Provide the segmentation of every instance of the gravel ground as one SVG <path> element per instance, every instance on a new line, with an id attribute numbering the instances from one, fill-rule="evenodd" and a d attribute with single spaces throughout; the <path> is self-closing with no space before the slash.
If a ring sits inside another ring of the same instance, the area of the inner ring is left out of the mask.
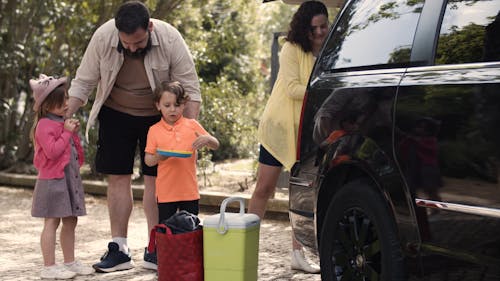
<path id="1" fill-rule="evenodd" d="M 0 280 L 39 280 L 39 272 L 43 263 L 39 243 L 39 237 L 43 224 L 41 219 L 32 218 L 30 214 L 32 190 L 12 187 L 0 186 L 0 208 L 2 212 L 0 216 L 0 243 L 1 247 L 0 258 Z M 259 252 L 259 266 L 258 270 L 259 280 L 321 280 L 319 275 L 304 274 L 289 269 L 291 241 L 291 230 L 288 221 L 281 218 L 277 219 L 273 218 L 264 220 L 261 225 Z M 86 195 L 86 205 L 88 215 L 80 218 L 77 228 L 76 255 L 78 259 L 87 264 L 95 263 L 104 252 L 109 241 L 109 227 L 108 216 L 105 198 Z M 104 274 L 96 273 L 90 276 L 77 276 L 74 280 L 157 280 L 156 272 L 148 270 L 142 268 L 142 253 L 147 240 L 146 224 L 140 201 L 136 202 L 134 208 L 129 225 L 129 243 L 136 265 L 134 269 L 126 271 Z M 201 220 L 208 215 L 212 215 L 213 211 L 203 209 L 199 216 Z M 58 244 L 56 251 L 56 258 L 59 263 L 62 259 L 62 255 Z"/>

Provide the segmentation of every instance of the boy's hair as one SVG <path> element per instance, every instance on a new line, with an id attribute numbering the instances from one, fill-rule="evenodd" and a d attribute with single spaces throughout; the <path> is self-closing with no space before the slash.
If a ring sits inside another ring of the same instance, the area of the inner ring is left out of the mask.
<path id="1" fill-rule="evenodd" d="M 115 16 L 115 25 L 118 30 L 127 34 L 133 34 L 139 27 L 147 31 L 149 24 L 150 20 L 150 16 L 148 8 L 142 2 L 136 1 L 130 1 L 121 5 L 118 9 Z"/>
<path id="2" fill-rule="evenodd" d="M 321 15 L 325 15 L 328 19 L 328 12 L 326 6 L 322 2 L 316 1 L 306 1 L 301 4 L 298 9 L 293 16 L 286 39 L 289 42 L 297 44 L 302 48 L 304 52 L 310 52 L 312 49 L 311 43 L 308 37 L 311 31 L 311 21 L 314 16 Z"/>
<path id="3" fill-rule="evenodd" d="M 184 88 L 180 82 L 176 81 L 172 82 L 162 82 L 160 86 L 155 89 L 155 92 L 154 101 L 158 103 L 164 93 L 167 92 L 173 93 L 176 97 L 176 103 L 180 104 L 184 104 L 190 99 L 189 95 L 186 94 Z"/>

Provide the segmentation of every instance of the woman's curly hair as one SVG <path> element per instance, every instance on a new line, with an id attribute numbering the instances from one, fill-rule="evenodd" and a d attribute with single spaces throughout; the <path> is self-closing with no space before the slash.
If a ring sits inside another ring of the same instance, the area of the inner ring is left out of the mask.
<path id="1" fill-rule="evenodd" d="M 290 23 L 288 34 L 286 40 L 292 43 L 298 44 L 302 48 L 304 52 L 308 52 L 312 51 L 311 43 L 309 39 L 309 35 L 311 31 L 311 26 L 310 24 L 313 17 L 317 15 L 325 15 L 328 19 L 328 12 L 326 6 L 322 2 L 316 1 L 306 1 L 308 2 L 303 2 L 295 13 Z"/>

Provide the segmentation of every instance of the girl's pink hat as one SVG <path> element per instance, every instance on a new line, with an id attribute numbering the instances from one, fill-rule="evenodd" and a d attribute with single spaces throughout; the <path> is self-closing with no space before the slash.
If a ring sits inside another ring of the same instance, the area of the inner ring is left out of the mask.
<path id="1" fill-rule="evenodd" d="M 33 108 L 35 111 L 39 109 L 40 106 L 47 96 L 56 88 L 61 85 L 66 83 L 68 77 L 55 78 L 51 76 L 48 76 L 44 74 L 40 74 L 39 79 L 30 79 L 29 83 L 33 92 L 33 96 L 35 101 Z"/>

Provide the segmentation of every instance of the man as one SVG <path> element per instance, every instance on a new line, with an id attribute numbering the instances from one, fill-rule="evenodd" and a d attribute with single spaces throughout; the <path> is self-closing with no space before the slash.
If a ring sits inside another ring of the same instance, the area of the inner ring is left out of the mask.
<path id="1" fill-rule="evenodd" d="M 149 127 L 160 120 L 160 113 L 154 108 L 153 90 L 164 81 L 180 81 L 190 96 L 183 115 L 189 118 L 197 118 L 199 112 L 201 99 L 198 79 L 192 57 L 180 33 L 168 23 L 150 18 L 148 9 L 142 2 L 132 1 L 121 5 L 113 18 L 97 29 L 88 45 L 69 91 L 69 105 L 68 116 L 72 115 L 82 106 L 86 104 L 90 95 L 97 85 L 95 100 L 89 115 L 86 131 L 87 140 L 89 128 L 99 121 L 99 133 L 96 157 L 96 171 L 107 175 L 108 186 L 107 195 L 112 241 L 108 245 L 108 250 L 99 263 L 92 265 L 99 272 L 110 272 L 129 269 L 134 266 L 127 244 L 128 221 L 133 207 L 131 184 L 135 154 L 138 144 L 140 153 L 145 186 L 143 200 L 143 204 L 148 226 L 148 232 L 159 222 L 155 194 L 156 167 L 148 167 L 144 162 L 144 151 Z M 143 267 L 157 269 L 156 253 L 150 253 L 145 249 Z"/>

